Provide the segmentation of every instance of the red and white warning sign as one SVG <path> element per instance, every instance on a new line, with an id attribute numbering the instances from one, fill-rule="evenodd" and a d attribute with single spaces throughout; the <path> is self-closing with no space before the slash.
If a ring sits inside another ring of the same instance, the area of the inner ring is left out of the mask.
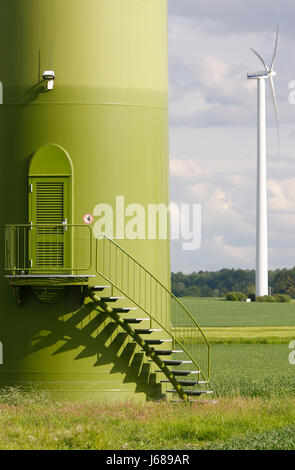
<path id="1" fill-rule="evenodd" d="M 93 221 L 93 216 L 90 214 L 85 214 L 85 216 L 83 218 L 83 222 L 86 224 L 91 224 Z"/>

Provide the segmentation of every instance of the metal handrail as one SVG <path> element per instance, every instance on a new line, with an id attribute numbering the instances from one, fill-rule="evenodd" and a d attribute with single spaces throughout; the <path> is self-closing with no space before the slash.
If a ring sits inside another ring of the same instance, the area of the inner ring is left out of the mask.
<path id="1" fill-rule="evenodd" d="M 189 311 L 173 294 L 168 288 L 131 255 L 114 241 L 106 236 L 102 236 L 101 238 L 96 240 L 96 268 L 97 274 L 101 276 L 115 288 L 121 292 L 133 302 L 138 307 L 149 316 L 150 320 L 157 323 L 170 337 L 173 341 L 174 345 L 178 344 L 201 373 L 205 380 L 209 380 L 210 376 L 210 346 L 201 328 Z M 146 299 L 142 300 L 142 291 L 144 291 L 144 296 L 147 297 L 147 276 L 149 279 L 151 297 L 156 298 L 156 304 L 159 305 L 158 300 L 159 295 L 161 299 L 160 308 L 163 308 L 163 292 L 166 297 L 166 306 L 172 305 L 172 301 L 179 310 L 179 316 L 173 319 L 177 324 L 169 329 L 164 325 L 167 324 L 167 317 L 164 319 L 157 311 L 157 318 L 152 314 L 152 303 L 151 299 Z M 193 349 L 197 347 L 198 334 L 206 350 L 206 357 L 205 366 L 200 363 L 200 358 L 196 359 Z M 102 258 L 99 257 L 99 242 L 109 245 L 108 254 L 103 248 Z M 132 282 L 132 287 L 129 286 L 130 262 L 134 263 L 134 268 Z M 115 256 L 112 260 L 112 247 L 116 250 Z M 125 254 L 127 266 L 124 267 L 123 258 Z M 145 286 L 141 283 L 143 275 L 145 276 Z M 125 278 L 126 268 L 127 269 L 127 284 Z M 138 291 L 136 291 L 136 282 L 138 285 Z M 185 322 L 189 323 L 189 326 L 185 326 Z M 107 266 L 105 269 L 105 261 L 107 261 Z M 101 261 L 102 267 L 98 267 Z M 111 269 L 114 263 L 115 269 Z M 152 281 L 154 285 L 152 290 Z"/>
<path id="2" fill-rule="evenodd" d="M 68 270 L 75 272 L 85 272 L 90 270 L 93 265 L 93 234 L 92 229 L 89 225 L 75 224 L 7 224 L 5 227 L 5 271 L 16 273 L 29 271 L 40 272 L 54 271 L 61 272 Z M 30 262 L 35 243 L 48 243 L 56 241 L 58 236 L 67 233 L 68 239 L 67 253 L 69 265 L 60 266 L 56 263 L 50 264 L 50 259 L 54 259 L 54 249 L 47 244 L 46 253 L 49 263 L 32 266 Z M 35 239 L 34 243 L 31 239 L 32 235 Z M 87 265 L 85 262 L 87 256 Z"/>

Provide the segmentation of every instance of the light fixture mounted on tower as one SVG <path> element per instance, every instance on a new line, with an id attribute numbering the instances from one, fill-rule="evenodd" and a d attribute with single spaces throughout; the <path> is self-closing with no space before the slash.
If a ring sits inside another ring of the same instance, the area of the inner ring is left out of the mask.
<path id="1" fill-rule="evenodd" d="M 55 73 L 54 71 L 44 71 L 43 74 L 43 80 L 46 81 L 47 81 L 47 90 L 53 90 L 54 87 Z"/>

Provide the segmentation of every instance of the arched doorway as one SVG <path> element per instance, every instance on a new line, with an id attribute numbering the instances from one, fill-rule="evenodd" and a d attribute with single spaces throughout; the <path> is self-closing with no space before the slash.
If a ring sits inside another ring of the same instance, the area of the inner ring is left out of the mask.
<path id="1" fill-rule="evenodd" d="M 29 185 L 30 189 L 29 204 L 29 222 L 31 226 L 29 241 L 30 246 L 29 250 L 31 269 L 46 272 L 64 272 L 71 269 L 71 239 L 68 227 L 72 222 L 72 164 L 69 156 L 63 148 L 54 144 L 49 144 L 40 148 L 34 155 L 31 161 L 29 172 Z"/>

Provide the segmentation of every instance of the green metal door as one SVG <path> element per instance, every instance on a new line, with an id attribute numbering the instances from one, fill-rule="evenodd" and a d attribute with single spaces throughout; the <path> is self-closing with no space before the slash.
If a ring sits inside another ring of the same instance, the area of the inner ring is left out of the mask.
<path id="1" fill-rule="evenodd" d="M 31 267 L 34 271 L 51 272 L 59 273 L 70 268 L 70 248 L 69 229 L 68 225 L 69 219 L 69 182 L 68 177 L 31 177 L 29 182 L 30 184 L 30 218 L 31 222 L 30 239 L 30 263 Z"/>

